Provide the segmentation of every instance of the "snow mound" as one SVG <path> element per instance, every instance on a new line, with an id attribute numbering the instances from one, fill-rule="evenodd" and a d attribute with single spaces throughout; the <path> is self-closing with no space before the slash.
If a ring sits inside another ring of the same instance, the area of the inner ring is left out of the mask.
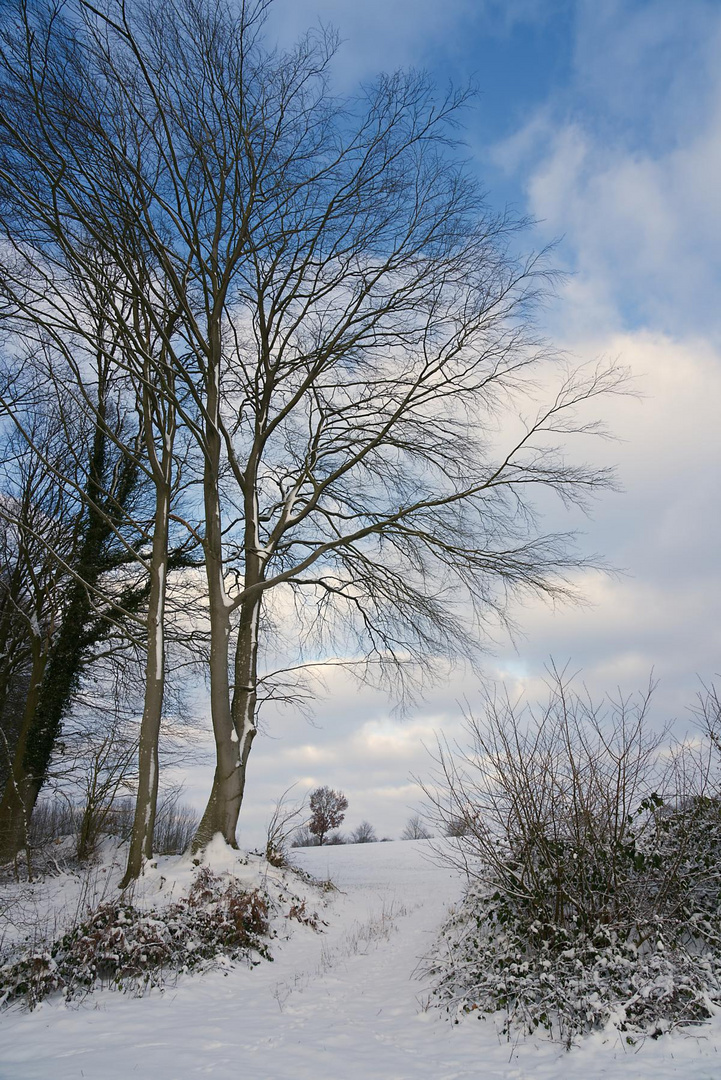
<path id="1" fill-rule="evenodd" d="M 9 934 L 0 966 L 0 1004 L 19 1001 L 32 1008 L 49 995 L 59 993 L 70 1000 L 103 986 L 141 994 L 151 987 L 161 988 L 171 979 L 189 971 L 228 966 L 240 960 L 252 966 L 271 958 L 270 940 L 288 934 L 292 922 L 320 931 L 322 922 L 314 907 L 323 900 L 323 891 L 307 876 L 269 865 L 263 858 L 233 850 L 217 835 L 199 858 L 173 855 L 148 864 L 142 878 L 122 892 L 117 888 L 124 862 L 121 850 L 106 844 L 100 862 L 83 875 L 60 871 L 55 878 L 22 886 L 8 903 L 4 919 L 16 933 Z M 17 933 L 23 923 L 12 922 L 12 913 L 24 912 L 24 933 Z M 34 907 L 35 919 L 27 920 Z"/>

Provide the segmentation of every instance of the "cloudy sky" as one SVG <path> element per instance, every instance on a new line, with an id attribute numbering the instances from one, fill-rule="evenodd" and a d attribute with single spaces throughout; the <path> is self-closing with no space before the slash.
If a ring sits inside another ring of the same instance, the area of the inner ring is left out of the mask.
<path id="1" fill-rule="evenodd" d="M 633 372 L 639 397 L 606 402 L 602 414 L 618 440 L 597 448 L 598 460 L 617 465 L 622 492 L 603 496 L 590 520 L 556 516 L 547 524 L 582 529 L 582 545 L 624 572 L 615 578 L 588 573 L 582 583 L 587 606 L 553 610 L 534 602 L 514 612 L 522 632 L 514 641 L 501 637 L 478 671 L 456 671 L 403 719 L 394 716 L 393 703 L 332 674 L 312 725 L 296 714 L 268 715 L 250 759 L 246 804 L 241 815 L 241 843 L 259 843 L 274 797 L 296 780 L 299 792 L 321 783 L 344 789 L 349 799 L 348 827 L 370 819 L 381 835 L 397 836 L 420 798 L 410 775 L 428 772 L 424 743 L 433 743 L 435 730 L 457 735 L 462 700 L 477 701 L 480 678 L 508 681 L 513 691 L 538 696 L 548 658 L 571 665 L 594 691 L 641 688 L 656 674 L 656 718 L 678 717 L 683 726 L 700 681 L 721 672 L 720 569 L 721 425 L 721 4 L 714 0 L 411 0 L 276 0 L 270 18 L 271 33 L 284 45 L 318 21 L 336 26 L 343 40 L 333 74 L 340 91 L 400 66 L 424 67 L 443 85 L 474 80 L 480 95 L 465 117 L 467 150 L 493 205 L 531 214 L 537 223 L 527 241 L 533 248 L 557 239 L 556 264 L 569 273 L 543 317 L 548 338 L 580 359 L 617 358 Z M 191 799 L 202 804 L 207 770 L 198 769 L 187 784 Z"/>

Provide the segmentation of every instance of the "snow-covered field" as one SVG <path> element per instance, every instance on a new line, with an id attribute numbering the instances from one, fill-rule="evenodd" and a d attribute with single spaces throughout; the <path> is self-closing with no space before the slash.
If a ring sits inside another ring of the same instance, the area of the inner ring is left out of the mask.
<path id="1" fill-rule="evenodd" d="M 497 1037 L 493 1024 L 470 1017 L 454 1026 L 429 1004 L 428 985 L 417 971 L 419 961 L 429 952 L 446 909 L 458 898 L 462 883 L 455 874 L 429 860 L 429 843 L 417 841 L 310 849 L 295 852 L 298 863 L 320 878 L 330 877 L 339 889 L 319 912 L 329 924 L 322 935 L 298 924 L 289 939 L 272 942 L 275 962 L 180 978 L 178 984 L 140 999 L 106 990 L 70 1008 L 55 1000 L 44 1003 L 31 1014 L 13 1008 L 0 1016 L 0 1078 L 6 1080 L 129 1080 L 133 1077 L 166 1080 L 211 1076 L 219 1080 L 472 1080 L 548 1080 L 597 1080 L 620 1077 L 632 1080 L 717 1080 L 721 1075 L 721 1018 L 702 1028 L 628 1048 L 616 1034 L 592 1036 L 569 1053 L 539 1037 L 512 1044 Z"/>

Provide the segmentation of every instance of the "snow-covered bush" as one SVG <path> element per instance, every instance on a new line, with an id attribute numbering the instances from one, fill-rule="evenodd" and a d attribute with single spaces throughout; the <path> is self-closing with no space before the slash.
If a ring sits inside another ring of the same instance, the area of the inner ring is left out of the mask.
<path id="1" fill-rule="evenodd" d="M 243 890 L 237 881 L 219 876 L 206 867 L 199 868 L 187 895 L 161 909 L 144 910 L 123 898 L 102 904 L 64 935 L 45 948 L 36 948 L 0 968 L 0 1003 L 22 1000 L 32 1007 L 49 994 L 58 990 L 69 998 L 87 992 L 98 984 L 141 991 L 151 985 L 161 985 L 167 971 L 186 971 L 227 959 L 269 957 L 271 899 L 263 889 Z"/>
<path id="2" fill-rule="evenodd" d="M 504 1028 L 544 1029 L 570 1043 L 575 1034 L 612 1023 L 624 1031 L 656 1035 L 673 1025 L 706 1019 L 721 1000 L 721 803 L 709 785 L 709 759 L 686 746 L 664 753 L 665 733 L 649 734 L 646 719 L 648 697 L 617 700 L 601 710 L 558 677 L 544 710 L 520 710 L 507 700 L 489 699 L 484 720 L 468 719 L 470 745 L 456 754 L 444 745 L 439 752 L 443 783 L 431 791 L 440 822 L 463 820 L 464 833 L 446 841 L 445 853 L 468 873 L 470 885 L 462 904 L 444 928 L 432 965 L 439 997 L 455 1016 L 471 1012 L 487 1015 L 502 1011 Z"/>
<path id="3" fill-rule="evenodd" d="M 469 891 L 458 913 L 449 920 L 441 933 L 446 956 L 439 952 L 434 965 L 437 993 L 454 1016 L 478 1011 L 479 1015 L 502 1014 L 502 1032 L 509 1034 L 516 1027 L 532 1033 L 540 1027 L 571 1045 L 574 1035 L 613 1024 L 626 1033 L 631 1044 L 638 1033 L 656 1037 L 675 1025 L 708 1019 L 721 997 L 721 958 L 717 949 L 699 948 L 690 936 L 684 945 L 677 935 L 669 937 L 661 927 L 639 947 L 627 935 L 599 924 L 591 934 L 529 920 L 498 896 Z"/>

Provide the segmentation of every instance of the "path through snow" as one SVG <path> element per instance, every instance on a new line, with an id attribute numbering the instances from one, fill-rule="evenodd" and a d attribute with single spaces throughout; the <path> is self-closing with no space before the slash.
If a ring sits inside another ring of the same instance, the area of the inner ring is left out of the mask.
<path id="1" fill-rule="evenodd" d="M 275 963 L 181 979 L 176 987 L 138 999 L 105 990 L 74 1009 L 49 1001 L 31 1014 L 9 1011 L 0 1018 L 0 1077 L 4 1080 L 183 1080 L 210 1076 L 217 1080 L 528 1080 L 597 1080 L 620 1077 L 630 1080 L 718 1080 L 721 1075 L 721 1022 L 691 1034 L 677 1033 L 637 1049 L 625 1048 L 617 1037 L 593 1036 L 569 1054 L 539 1037 L 514 1046 L 497 1038 L 491 1024 L 471 1018 L 455 1026 L 427 1006 L 427 986 L 414 974 L 420 958 L 428 951 L 448 905 L 457 898 L 462 884 L 454 874 L 428 860 L 428 843 L 419 841 L 312 849 L 296 853 L 300 863 L 318 877 L 330 876 L 340 889 L 322 915 L 330 924 L 322 935 L 300 927 L 288 942 L 274 942 Z"/>

